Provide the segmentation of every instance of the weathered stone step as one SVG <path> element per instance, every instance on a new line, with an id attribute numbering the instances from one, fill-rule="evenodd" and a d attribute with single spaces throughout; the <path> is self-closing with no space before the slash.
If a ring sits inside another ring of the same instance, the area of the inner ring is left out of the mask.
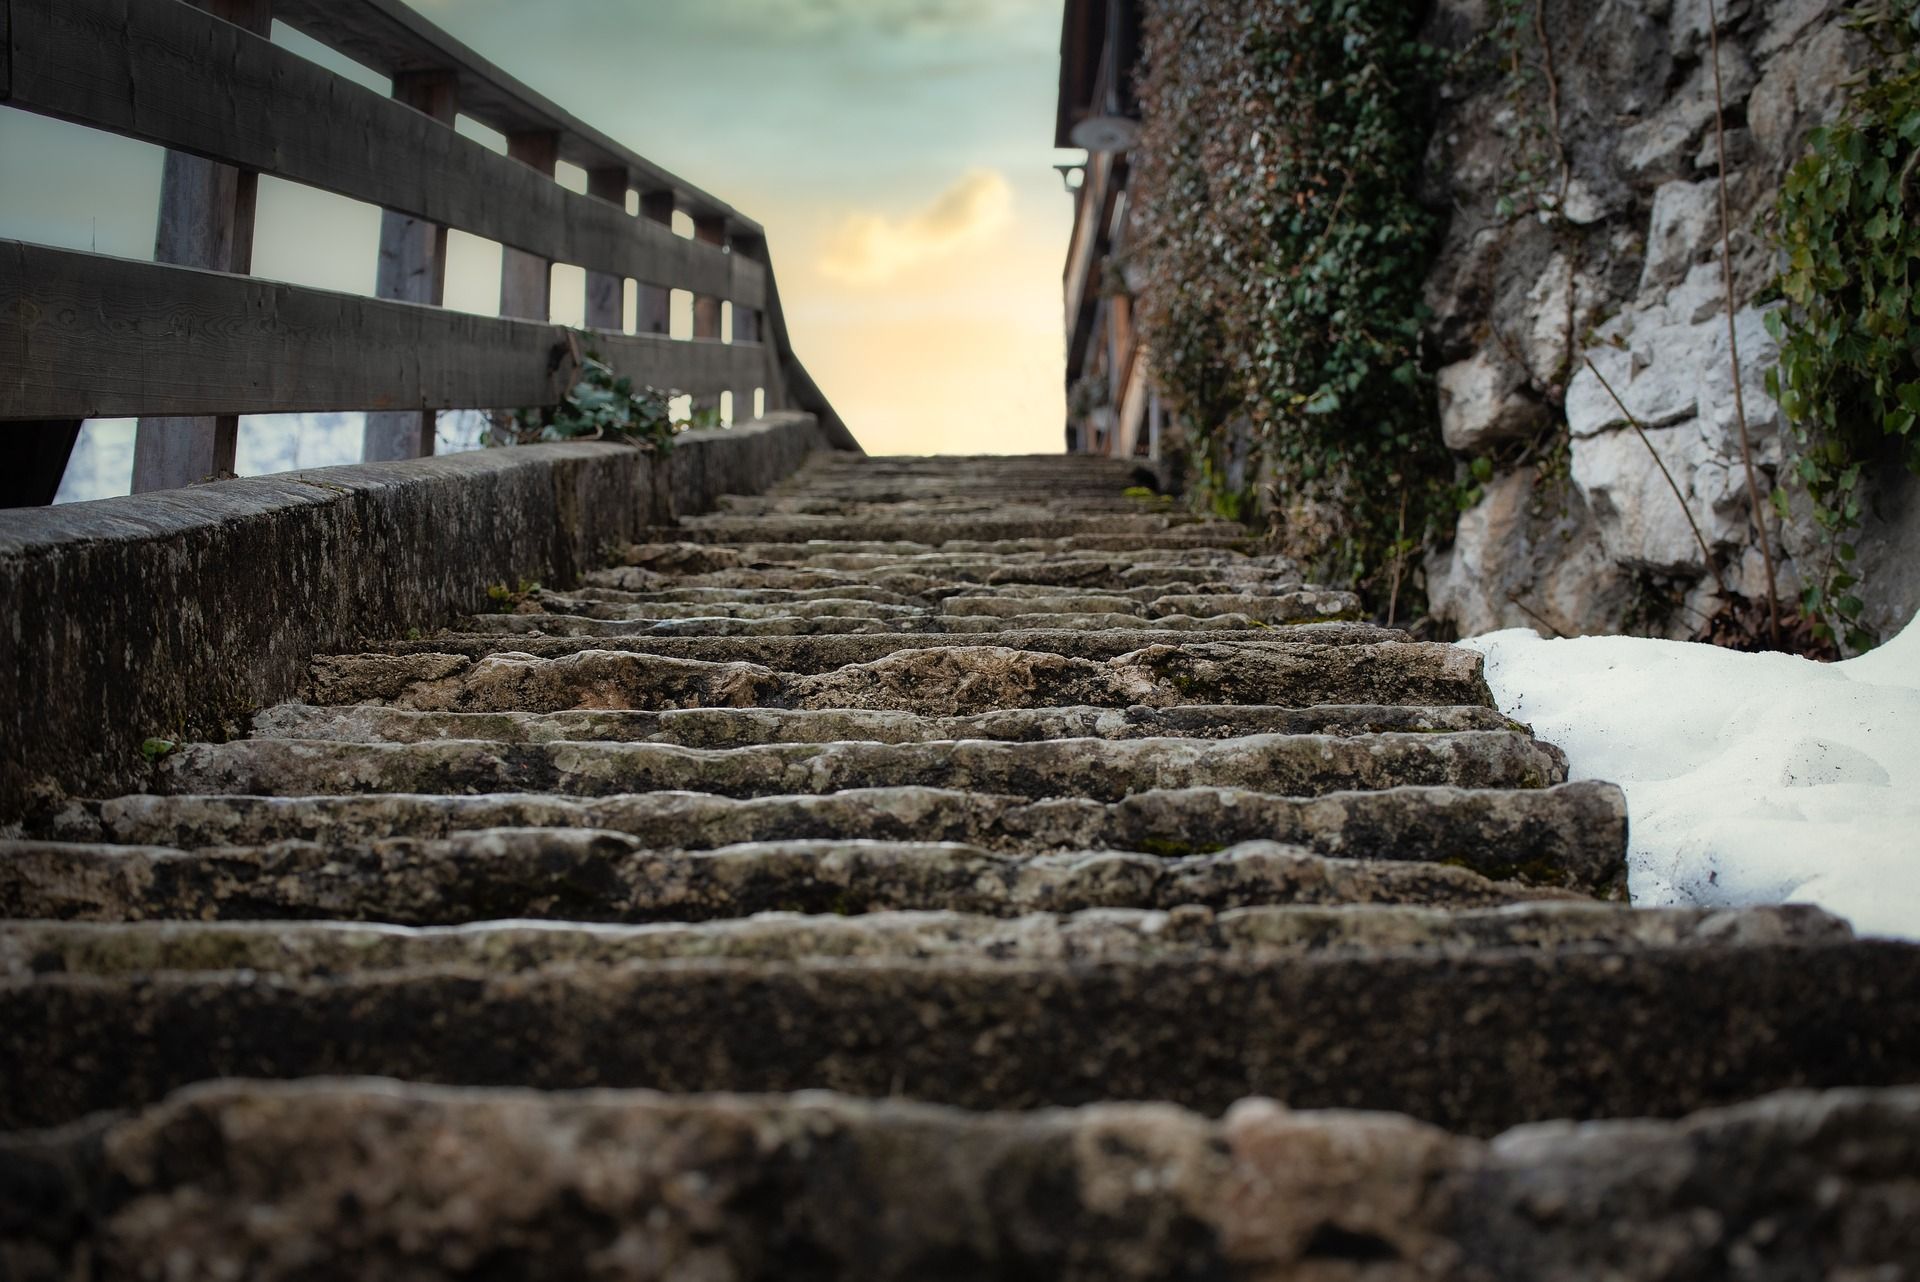
<path id="1" fill-rule="evenodd" d="M 882 542 L 930 545 L 1056 542 L 1063 547 L 1114 546 L 1085 540 L 1121 538 L 1142 547 L 1205 546 L 1237 547 L 1253 542 L 1253 534 L 1245 525 L 1186 515 L 1136 514 L 930 514 L 870 512 L 857 516 L 750 515 L 731 513 L 691 517 L 678 525 L 650 530 L 648 540 L 739 544 L 825 541 Z"/>
<path id="2" fill-rule="evenodd" d="M 1159 585 L 1166 592 L 1190 590 L 1199 585 L 1222 584 L 1238 591 L 1261 592 L 1299 583 L 1298 570 L 1255 563 L 1143 562 L 1109 556 L 1020 561 L 1009 559 L 826 557 L 815 563 L 788 562 L 766 566 L 719 564 L 726 549 L 701 549 L 703 555 L 660 566 L 625 566 L 589 572 L 582 579 L 587 585 L 639 591 L 670 587 L 814 588 L 852 582 L 916 594 L 949 584 L 1021 584 L 1107 590 Z"/>
<path id="3" fill-rule="evenodd" d="M 1259 734 L 1317 734 L 1440 733 L 1526 729 L 1491 708 L 1341 705 L 1300 708 L 1218 705 L 1112 709 L 1077 707 L 999 711 L 963 717 L 924 717 L 909 713 L 852 710 L 686 709 L 651 712 L 582 710 L 550 713 L 431 713 L 360 704 L 331 707 L 290 704 L 264 710 L 252 719 L 254 736 L 351 742 L 409 743 L 469 739 L 508 743 L 552 743 L 566 741 L 660 742 L 695 748 L 730 748 L 772 743 L 818 743 L 838 740 L 907 743 L 970 739 L 1025 741 L 1077 738 L 1130 739 L 1165 737 L 1220 739 Z"/>
<path id="4" fill-rule="evenodd" d="M 562 593 L 538 591 L 529 598 L 536 607 L 590 614 L 582 605 L 674 605 L 690 607 L 713 605 L 776 609 L 783 604 L 842 600 L 964 613 L 947 606 L 1021 599 L 1061 603 L 1031 609 L 1096 608 L 1092 603 L 1108 603 L 1097 608 L 1128 610 L 1147 609 L 1165 597 L 1237 595 L 1257 600 L 1265 596 L 1283 596 L 1307 590 L 1297 583 L 1280 583 L 1257 594 L 1241 592 L 1227 584 L 1190 585 L 1194 591 L 1172 591 L 1160 585 L 1089 590 L 1009 582 L 992 586 L 928 580 L 922 589 L 910 593 L 859 582 L 840 582 L 837 575 L 832 586 L 808 588 L 664 587 L 640 591 L 583 585 Z M 663 576 L 662 583 L 676 582 Z"/>
<path id="5" fill-rule="evenodd" d="M 755 664 L 803 675 L 824 675 L 848 666 L 919 654 L 918 662 L 938 662 L 929 652 L 947 649 L 1014 651 L 1034 656 L 1109 661 L 1136 654 L 1168 661 L 1161 652 L 1170 649 L 1199 657 L 1227 652 L 1305 654 L 1322 647 L 1373 646 L 1407 642 L 1407 633 L 1362 622 L 1307 623 L 1223 636 L 1135 629 L 1100 631 L 1049 630 L 997 632 L 987 641 L 974 633 L 923 633 L 741 638 L 716 637 L 578 638 L 439 635 L 430 639 L 373 643 L 359 655 L 325 656 L 315 660 L 314 681 L 332 684 L 347 670 L 416 665 L 422 671 L 455 671 L 453 661 L 517 656 L 556 659 L 594 653 L 643 655 L 697 662 Z M 1456 650 L 1463 662 L 1480 663 L 1478 653 Z M 1452 648 L 1426 642 L 1428 652 Z"/>
<path id="6" fill-rule="evenodd" d="M 81 922 L 331 920 L 429 927 L 514 919 L 627 924 L 719 921 L 773 912 L 844 916 L 895 911 L 957 912 L 994 918 L 1094 910 L 1219 911 L 1280 905 L 1405 905 L 1474 909 L 1541 901 L 1582 902 L 1571 892 L 1492 880 L 1458 867 L 1427 863 L 1335 859 L 1271 842 L 1248 842 L 1217 853 L 1176 857 L 1109 851 L 1015 856 L 952 842 L 789 840 L 748 843 L 704 851 L 660 851 L 625 833 L 577 829 L 488 829 L 433 839 L 374 837 L 333 844 L 295 840 L 191 852 L 154 846 L 35 842 L 0 844 L 0 906 L 10 918 Z"/>
<path id="7" fill-rule="evenodd" d="M 779 566 L 802 569 L 928 571 L 954 569 L 960 579 L 1009 568 L 1096 562 L 1110 567 L 1117 561 L 1133 568 L 1152 566 L 1299 577 L 1298 565 L 1286 557 L 1254 554 L 1192 536 L 1185 542 L 1169 534 L 1145 535 L 1087 535 L 1055 540 L 1013 540 L 948 544 L 942 547 L 910 542 L 853 541 L 730 543 L 714 541 L 658 541 L 625 546 L 616 554 L 616 565 L 672 574 L 701 574 L 733 568 Z"/>
<path id="8" fill-rule="evenodd" d="M 1154 596 L 1216 592 L 1270 594 L 1299 589 L 1299 574 L 1285 574 L 1259 569 L 1151 565 L 1117 566 L 1113 561 L 1088 559 L 1002 567 L 961 577 L 919 569 L 889 569 L 867 573 L 787 566 L 764 566 L 693 572 L 620 567 L 588 572 L 575 590 L 603 589 L 651 596 L 662 591 L 744 590 L 750 593 L 821 590 L 872 589 L 927 599 L 988 589 L 1043 588 L 1122 594 L 1144 591 Z"/>
<path id="9" fill-rule="evenodd" d="M 398 835 L 429 839 L 489 829 L 576 829 L 628 834 L 645 850 L 707 850 L 751 842 L 865 839 L 895 842 L 956 842 L 1013 855 L 1110 848 L 1171 857 L 1214 852 L 1245 841 L 1275 840 L 1336 857 L 1449 864 L 1499 879 L 1575 888 L 1605 896 L 1625 895 L 1626 810 L 1622 795 L 1611 785 L 1582 782 L 1541 790 L 1408 788 L 1297 799 L 1215 788 L 1143 793 L 1111 804 L 1082 798 L 1033 801 L 968 791 L 903 788 L 739 800 L 703 794 L 661 793 L 590 799 L 524 794 L 467 797 L 408 795 L 297 798 L 133 796 L 71 803 L 32 834 L 70 842 L 197 848 L 259 846 L 304 839 L 337 849 Z M 536 855 L 553 838 L 537 834 L 523 839 Z M 0 860 L 0 878 L 26 876 Z"/>
<path id="10" fill-rule="evenodd" d="M 1291 1111 L 1251 1098 L 1215 1120 L 1155 1104 L 1112 1104 L 1032 1114 L 975 1114 L 899 1101 L 600 1092 L 562 1095 L 325 1079 L 291 1084 L 222 1082 L 178 1093 L 143 1114 L 98 1116 L 70 1129 L 0 1137 L 0 1178 L 33 1194 L 33 1213 L 0 1220 L 0 1258 L 44 1262 L 46 1277 L 105 1276 L 84 1270 L 165 1259 L 187 1277 L 307 1282 L 313 1257 L 288 1243 L 327 1243 L 366 1278 L 471 1278 L 476 1260 L 510 1260 L 524 1277 L 605 1277 L 609 1261 L 643 1261 L 647 1277 L 792 1282 L 796 1260 L 819 1282 L 923 1282 L 930 1278 L 1044 1278 L 1091 1282 L 1218 1278 L 1442 1282 L 1610 1279 L 1901 1279 L 1920 1246 L 1920 1089 L 1790 1091 L 1676 1120 L 1526 1126 L 1484 1143 L 1390 1115 Z M 366 1196 L 370 1174 L 404 1195 Z M 1737 1275 L 1720 1262 L 1756 1261 Z"/>
<path id="11" fill-rule="evenodd" d="M 701 600 L 646 600 L 610 589 L 588 589 L 576 594 L 539 593 L 503 617 L 565 617 L 613 621 L 672 620 L 723 618 L 854 618 L 919 621 L 933 629 L 954 618 L 983 616 L 1001 618 L 1041 615 L 1126 615 L 1142 619 L 1238 614 L 1266 622 L 1294 622 L 1357 616 L 1360 606 L 1351 593 L 1306 590 L 1265 594 L 1142 594 L 1031 592 L 981 594 L 971 591 L 936 601 L 899 599 L 883 601 L 819 594 L 806 598 L 779 597 L 768 599 L 747 596 Z"/>
<path id="12" fill-rule="evenodd" d="M 152 791 L 173 795 L 234 793 L 263 796 L 308 796 L 361 794 L 546 792 L 570 796 L 606 796 L 657 791 L 691 791 L 738 798 L 895 787 L 964 788 L 1027 798 L 1082 797 L 1111 802 L 1142 791 L 1213 786 L 1299 797 L 1398 786 L 1540 788 L 1566 782 L 1566 760 L 1558 750 L 1511 730 L 1355 736 L 1267 735 L 1221 740 L 1158 738 L 1117 741 L 1089 738 L 1017 743 L 974 741 L 891 744 L 836 742 L 701 750 L 665 744 L 593 742 L 530 744 L 460 741 L 401 744 L 367 744 L 269 738 L 189 745 L 167 758 L 153 774 Z"/>
<path id="13" fill-rule="evenodd" d="M 902 598 L 890 602 L 817 594 L 807 598 L 760 599 L 743 593 L 740 598 L 686 601 L 617 599 L 637 595 L 590 589 L 579 595 L 540 594 L 513 614 L 536 618 L 567 616 L 611 621 L 676 620 L 724 617 L 743 619 L 786 617 L 811 618 L 926 619 L 936 611 L 935 606 Z"/>
<path id="14" fill-rule="evenodd" d="M 1668 1117 L 1786 1087 L 1879 1086 L 1920 1082 L 1920 1021 L 1892 1017 L 1900 997 L 1920 990 L 1920 945 L 1859 941 L 1687 947 L 1154 960 L 1124 963 L 928 961 L 669 961 L 500 975 L 462 967 L 314 980 L 222 971 L 117 977 L 53 976 L 0 983 L 0 1051 L 12 1088 L 0 1096 L 0 1127 L 53 1125 L 102 1109 L 145 1106 L 183 1084 L 215 1078 L 365 1074 L 453 1084 L 751 1091 L 826 1089 L 870 1097 L 901 1096 L 971 1108 L 1032 1108 L 1115 1099 L 1158 1099 L 1211 1113 L 1256 1094 L 1297 1107 L 1389 1110 L 1478 1135 L 1546 1118 Z"/>
<path id="15" fill-rule="evenodd" d="M 1127 497 L 1123 492 L 1102 497 L 1083 496 L 1067 501 L 1052 495 L 1013 502 L 999 496 L 947 496 L 890 502 L 864 497 L 832 497 L 819 493 L 740 495 L 722 496 L 716 503 L 716 513 L 738 516 L 787 516 L 850 519 L 862 517 L 987 516 L 1009 519 L 1095 516 L 1103 514 L 1183 516 L 1176 499 L 1144 499 Z"/>
<path id="16" fill-rule="evenodd" d="M 567 603 L 709 605 L 731 605 L 751 607 L 772 607 L 787 603 L 807 603 L 825 601 L 856 601 L 925 609 L 927 601 L 919 596 L 865 584 L 838 583 L 827 587 L 791 589 L 771 588 L 672 587 L 635 592 L 621 589 L 582 585 L 562 593 L 539 593 L 537 599 L 543 603 L 556 600 Z"/>
<path id="17" fill-rule="evenodd" d="M 115 924 L 38 921 L 0 923 L 0 979 L 24 980 L 44 974 L 135 975 L 164 971 L 243 971 L 305 978 L 456 966 L 505 973 L 565 965 L 606 965 L 679 959 L 786 960 L 853 958 L 890 960 L 1108 961 L 1225 956 L 1248 958 L 1399 952 L 1459 954 L 1491 949 L 1559 950 L 1595 947 L 1718 947 L 1850 939 L 1847 923 L 1810 906 L 1743 909 L 1641 909 L 1582 902 L 1540 902 L 1482 911 L 1371 905 L 1211 909 L 1191 904 L 1172 910 L 1104 909 L 1007 917 L 940 911 L 882 911 L 859 916 L 770 913 L 739 919 L 633 926 L 507 921 L 448 927 L 412 927 L 350 922 L 142 922 Z"/>
<path id="18" fill-rule="evenodd" d="M 858 708 L 951 715 L 1081 704 L 1104 707 L 1219 703 L 1303 706 L 1329 703 L 1491 705 L 1477 653 L 1442 644 L 1392 642 L 1369 645 L 1247 644 L 1152 645 L 1106 661 L 1011 647 L 933 645 L 856 663 L 857 642 L 897 643 L 907 638 L 851 636 L 818 638 L 810 672 L 780 671 L 751 662 L 717 663 L 613 649 L 589 649 L 552 659 L 508 651 L 476 659 L 445 653 L 333 656 L 316 659 L 305 700 L 319 705 L 379 701 L 424 711 L 559 711 L 577 708 L 661 709 L 692 706 Z M 730 641 L 754 655 L 776 642 L 808 638 L 705 638 L 710 645 Z M 1115 633 L 1051 633 L 1113 642 Z"/>
<path id="19" fill-rule="evenodd" d="M 915 635 L 985 635 L 1029 631 L 1113 631 L 1199 633 L 1228 633 L 1353 617 L 1349 614 L 1300 613 L 1296 618 L 1261 622 L 1239 613 L 1195 617 L 1180 615 L 1147 618 L 1129 613 L 1072 614 L 1066 613 L 1023 614 L 1011 617 L 978 616 L 951 618 L 928 612 L 907 619 L 828 615 L 807 617 L 778 615 L 746 618 L 706 615 L 674 619 L 621 621 L 547 613 L 525 613 L 473 616 L 456 625 L 454 636 L 597 637 Z"/>

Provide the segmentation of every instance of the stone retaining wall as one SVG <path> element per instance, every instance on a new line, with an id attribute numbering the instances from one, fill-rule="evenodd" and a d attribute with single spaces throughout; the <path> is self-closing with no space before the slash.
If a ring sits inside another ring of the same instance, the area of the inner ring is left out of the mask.
<path id="1" fill-rule="evenodd" d="M 640 539 L 647 527 L 710 508 L 720 493 L 756 493 L 794 470 L 822 440 L 812 415 L 786 414 L 730 430 L 687 434 L 660 475 L 651 457 L 621 444 L 558 444 L 283 474 L 53 508 L 0 511 L 0 598 L 8 624 L 0 639 L 0 823 L 34 807 L 51 777 L 70 791 L 139 788 L 147 774 L 139 746 L 149 738 L 227 737 L 253 709 L 292 697 L 315 651 L 350 649 L 358 639 L 434 628 L 475 607 L 492 584 L 569 585 L 612 544 Z"/>

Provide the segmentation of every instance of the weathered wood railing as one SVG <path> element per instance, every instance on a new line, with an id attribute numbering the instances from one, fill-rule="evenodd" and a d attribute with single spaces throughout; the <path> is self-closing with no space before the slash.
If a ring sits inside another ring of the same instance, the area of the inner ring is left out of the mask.
<path id="1" fill-rule="evenodd" d="M 0 0 L 0 103 L 168 147 L 154 264 L 0 240 L 0 423 L 38 425 L 56 440 L 86 418 L 142 416 L 135 488 L 162 488 L 230 467 L 238 414 L 368 410 L 367 457 L 389 459 L 430 452 L 435 411 L 554 405 L 563 396 L 565 332 L 548 322 L 552 264 L 585 268 L 591 341 L 618 371 L 712 407 L 727 392 L 744 421 L 760 392 L 765 408 L 812 411 L 837 447 L 859 449 L 792 351 L 760 224 L 626 149 L 513 79 L 395 0 Z M 254 181 L 263 172 L 384 208 L 377 299 L 250 278 Z M 501 319 L 442 310 L 446 228 L 456 228 L 503 244 Z M 391 99 L 268 41 L 271 17 L 394 79 Z M 693 338 L 668 336 L 672 290 L 694 295 Z M 456 111 L 506 136 L 506 156 L 455 131 Z M 588 171 L 586 195 L 554 181 L 561 159 Z M 622 333 L 624 280 L 637 281 L 637 333 Z M 694 239 L 672 230 L 676 211 L 692 218 Z M 731 340 L 723 339 L 722 304 L 733 311 Z"/>

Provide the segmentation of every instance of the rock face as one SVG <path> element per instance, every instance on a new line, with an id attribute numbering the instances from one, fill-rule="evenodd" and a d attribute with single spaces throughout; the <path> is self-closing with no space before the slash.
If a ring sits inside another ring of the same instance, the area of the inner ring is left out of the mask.
<path id="1" fill-rule="evenodd" d="M 55 1280 L 152 1277 L 1089 1278 L 1487 1279 L 1903 1276 L 1920 1220 L 1920 1027 L 1890 1011 L 1920 986 L 1920 948 L 1863 940 L 1818 910 L 1640 911 L 1624 905 L 1626 812 L 1617 788 L 1567 780 L 1562 754 L 1492 708 L 1476 655 L 1336 618 L 1352 607 L 1219 525 L 1137 508 L 1127 465 L 1101 460 L 877 460 L 818 457 L 790 484 L 616 553 L 617 564 L 434 636 L 316 658 L 299 702 L 257 712 L 251 737 L 183 746 L 150 769 L 143 793 L 73 799 L 17 822 L 0 850 L 0 1277 Z"/>
<path id="2" fill-rule="evenodd" d="M 1547 0 L 1540 14 L 1552 59 L 1529 21 L 1516 55 L 1529 74 L 1517 90 L 1508 74 L 1465 75 L 1447 86 L 1426 169 L 1430 198 L 1453 213 L 1442 253 L 1428 282 L 1444 438 L 1454 451 L 1495 465 L 1480 503 L 1460 517 L 1452 544 L 1428 561 L 1433 611 L 1466 635 L 1508 626 L 1545 626 L 1570 635 L 1631 629 L 1689 637 L 1721 603 L 1706 558 L 1721 568 L 1730 592 L 1758 601 L 1766 590 L 1739 441 L 1725 311 L 1714 90 L 1706 3 L 1693 0 L 1629 0 L 1603 5 Z M 1753 460 L 1764 500 L 1780 476 L 1783 422 L 1764 382 L 1778 355 L 1758 300 L 1774 268 L 1760 225 L 1811 130 L 1842 110 L 1846 81 L 1869 54 L 1840 0 L 1756 0 L 1718 5 L 1738 351 Z M 1920 590 L 1907 570 L 1920 548 L 1902 478 L 1890 478 L 1858 541 L 1874 575 L 1871 628 L 1888 636 L 1920 610 Z M 1442 0 L 1428 34 L 1453 49 L 1483 38 L 1494 17 L 1482 0 Z M 1807 525 L 1768 519 L 1785 602 L 1801 587 L 1794 554 L 1826 555 Z M 1614 393 L 1648 432 L 1645 443 L 1631 431 Z M 1673 476 L 1686 510 L 1652 460 L 1655 452 Z"/>

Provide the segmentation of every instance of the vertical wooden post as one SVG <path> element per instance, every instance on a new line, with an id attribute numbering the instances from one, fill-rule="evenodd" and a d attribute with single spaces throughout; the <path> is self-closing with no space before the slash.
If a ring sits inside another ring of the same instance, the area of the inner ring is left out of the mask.
<path id="1" fill-rule="evenodd" d="M 0 446 L 0 458 L 4 458 L 4 466 L 0 466 L 0 508 L 49 506 L 57 494 L 82 425 L 80 420 L 42 420 L 0 424 L 5 440 Z"/>
<path id="2" fill-rule="evenodd" d="M 250 272 L 258 175 L 171 150 L 165 160 L 154 256 L 156 261 L 240 274 Z M 183 486 L 234 469 L 238 415 L 214 417 L 141 418 L 136 434 L 132 491 L 137 493 Z M 192 0 L 201 8 L 264 38 L 271 33 L 271 0 Z"/>
<path id="3" fill-rule="evenodd" d="M 694 298 L 693 335 L 695 339 L 718 340 L 722 337 L 722 298 L 699 295 Z M 705 245 L 726 245 L 726 224 L 724 218 L 709 215 L 695 217 L 695 239 Z M 718 391 L 712 391 L 694 396 L 693 404 L 694 412 L 717 412 L 720 404 Z"/>
<path id="4" fill-rule="evenodd" d="M 508 246 L 503 253 L 500 315 L 504 317 L 530 319 L 545 323 L 551 318 L 551 261 Z M 557 170 L 559 135 L 551 131 L 531 131 L 508 136 L 508 155 L 551 178 Z"/>
<path id="5" fill-rule="evenodd" d="M 588 329 L 602 329 L 618 332 L 623 330 L 624 277 L 590 270 L 586 277 L 586 301 L 585 322 Z M 588 174 L 588 195 L 617 205 L 624 211 L 630 184 L 629 174 L 625 166 L 590 170 Z"/>
<path id="6" fill-rule="evenodd" d="M 732 343 L 737 344 L 763 344 L 763 316 L 759 310 L 743 306 L 736 301 L 733 307 Z M 731 240 L 733 253 L 740 260 L 766 263 L 765 239 L 751 235 L 736 235 Z M 755 417 L 754 389 L 764 383 L 734 387 L 734 423 L 741 424 Z"/>
<path id="7" fill-rule="evenodd" d="M 441 306 L 444 302 L 447 248 L 447 228 L 388 210 L 383 214 L 376 287 L 379 298 Z M 433 410 L 367 413 L 363 436 L 363 458 L 367 461 L 383 461 L 428 456 L 434 452 L 437 415 Z M 393 98 L 452 128 L 457 112 L 457 77 L 449 70 L 403 71 L 394 76 Z"/>
<path id="8" fill-rule="evenodd" d="M 640 281 L 636 291 L 636 333 L 667 335 L 671 328 L 671 291 L 665 287 Z M 642 193 L 640 217 L 670 227 L 675 210 L 675 195 L 670 191 Z"/>

